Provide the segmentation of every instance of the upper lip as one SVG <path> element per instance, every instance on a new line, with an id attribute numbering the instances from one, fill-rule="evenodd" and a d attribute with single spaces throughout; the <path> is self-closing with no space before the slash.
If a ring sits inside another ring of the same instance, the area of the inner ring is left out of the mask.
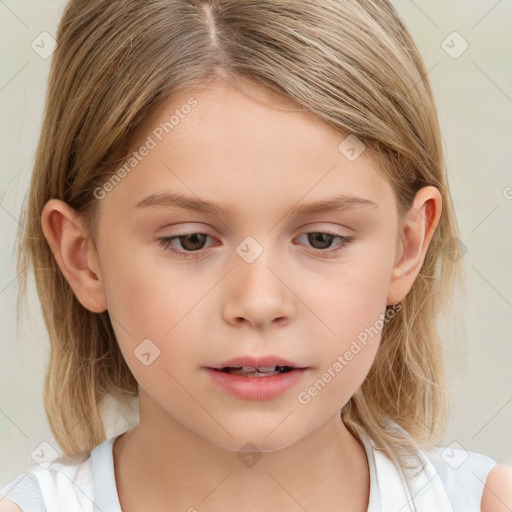
<path id="1" fill-rule="evenodd" d="M 246 355 L 227 360 L 214 366 L 210 366 L 210 368 L 221 369 L 227 367 L 250 367 L 255 368 L 279 366 L 287 366 L 295 368 L 307 368 L 298 364 L 275 355 L 259 355 L 254 356 L 250 355 Z"/>

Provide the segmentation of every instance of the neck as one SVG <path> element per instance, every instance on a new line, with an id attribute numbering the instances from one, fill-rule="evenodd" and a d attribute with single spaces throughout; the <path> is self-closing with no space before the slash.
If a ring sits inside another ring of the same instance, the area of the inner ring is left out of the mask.
<path id="1" fill-rule="evenodd" d="M 118 492 L 123 512 L 138 511 L 143 504 L 151 504 L 151 510 L 194 510 L 193 506 L 211 512 L 227 510 L 226 504 L 233 504 L 233 510 L 243 502 L 245 511 L 304 509 L 310 512 L 323 510 L 366 511 L 369 497 L 369 472 L 364 448 L 345 426 L 338 415 L 328 420 L 317 429 L 287 447 L 272 451 L 235 451 L 222 447 L 195 433 L 169 414 L 155 415 L 150 402 L 142 401 L 140 405 L 140 421 L 136 427 L 119 437 L 114 446 L 113 453 Z"/>

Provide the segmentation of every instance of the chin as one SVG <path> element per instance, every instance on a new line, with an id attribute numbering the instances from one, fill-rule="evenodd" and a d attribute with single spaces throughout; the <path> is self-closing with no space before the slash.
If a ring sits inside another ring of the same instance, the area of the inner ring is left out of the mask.
<path id="1" fill-rule="evenodd" d="M 296 430 L 291 431 L 280 427 L 276 428 L 275 422 L 270 429 L 265 423 L 258 427 L 253 424 L 250 429 L 235 429 L 231 426 L 226 426 L 232 437 L 223 431 L 224 435 L 216 437 L 212 437 L 210 432 L 205 438 L 210 442 L 223 449 L 239 453 L 250 452 L 264 452 L 268 453 L 275 452 L 285 449 L 301 439 Z"/>

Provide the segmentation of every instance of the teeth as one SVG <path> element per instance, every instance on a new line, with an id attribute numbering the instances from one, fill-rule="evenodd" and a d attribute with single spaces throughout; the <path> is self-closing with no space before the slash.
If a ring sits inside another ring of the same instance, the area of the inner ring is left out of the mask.
<path id="1" fill-rule="evenodd" d="M 276 375 L 282 373 L 281 369 L 285 368 L 278 365 L 267 367 L 257 367 L 259 368 L 251 367 L 240 367 L 242 366 L 234 367 L 228 367 L 221 370 L 232 374 L 239 375 L 243 375 L 247 377 L 263 377 L 267 376 Z"/>
<path id="2" fill-rule="evenodd" d="M 265 367 L 258 367 L 257 371 L 258 370 L 260 372 L 268 372 L 276 370 L 276 369 L 280 367 L 276 365 L 277 366 Z M 244 371 L 246 371 L 246 367 L 243 367 Z"/>

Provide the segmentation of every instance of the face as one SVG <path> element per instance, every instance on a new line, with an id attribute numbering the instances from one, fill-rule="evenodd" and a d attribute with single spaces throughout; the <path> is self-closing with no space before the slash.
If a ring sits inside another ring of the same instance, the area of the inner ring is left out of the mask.
<path id="1" fill-rule="evenodd" d="M 95 246 L 97 266 L 108 310 L 122 353 L 140 386 L 141 411 L 150 410 L 161 419 L 168 417 L 221 447 L 237 450 L 250 439 L 262 451 L 276 450 L 292 444 L 335 417 L 365 379 L 378 349 L 386 305 L 391 303 L 389 291 L 391 273 L 399 251 L 398 219 L 395 195 L 367 150 L 356 158 L 340 145 L 346 137 L 294 106 L 275 99 L 254 98 L 228 86 L 215 84 L 193 94 L 177 96 L 148 121 L 137 142 L 138 158 L 127 165 L 120 179 L 98 191 L 99 221 Z M 240 356 L 258 356 L 270 354 L 288 360 L 298 367 L 306 367 L 290 388 L 269 399 L 249 399 L 231 394 L 212 381 L 210 368 Z M 321 206 L 342 196 L 355 198 L 328 210 Z M 215 204 L 212 208 L 186 206 L 199 200 Z M 173 193 L 175 201 L 150 199 Z"/>

